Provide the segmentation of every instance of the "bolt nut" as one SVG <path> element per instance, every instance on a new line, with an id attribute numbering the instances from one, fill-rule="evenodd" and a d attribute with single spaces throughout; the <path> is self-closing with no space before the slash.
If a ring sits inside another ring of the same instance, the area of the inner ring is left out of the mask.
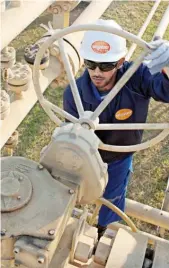
<path id="1" fill-rule="evenodd" d="M 39 163 L 38 168 L 39 170 L 43 170 L 44 167 L 40 164 Z"/>
<path id="2" fill-rule="evenodd" d="M 21 79 L 22 77 L 23 79 L 27 77 L 26 73 L 22 73 L 21 75 Z"/>
<path id="3" fill-rule="evenodd" d="M 53 229 L 52 229 L 48 231 L 49 236 L 50 235 L 54 235 L 55 234 L 55 230 Z"/>
<path id="4" fill-rule="evenodd" d="M 23 181 L 23 177 L 21 175 L 18 180 L 21 181 Z"/>
<path id="5" fill-rule="evenodd" d="M 13 251 L 16 255 L 17 254 L 20 252 L 20 248 L 19 247 L 15 247 Z"/>
<path id="6" fill-rule="evenodd" d="M 53 11 L 54 14 L 58 14 L 58 9 L 56 8 L 54 8 Z"/>
<path id="7" fill-rule="evenodd" d="M 19 80 L 20 78 L 20 74 L 16 74 L 15 76 L 16 77 L 14 78 Z"/>
<path id="8" fill-rule="evenodd" d="M 19 196 L 18 194 L 17 199 L 20 200 L 21 198 L 20 194 Z"/>
<path id="9" fill-rule="evenodd" d="M 72 189 L 69 189 L 68 193 L 69 191 L 69 194 L 74 194 L 76 192 Z"/>
<path id="10" fill-rule="evenodd" d="M 1 232 L 1 236 L 4 236 L 6 233 L 6 229 L 2 229 Z"/>
<path id="11" fill-rule="evenodd" d="M 43 264 L 45 262 L 45 258 L 43 256 L 39 256 L 38 258 L 38 262 L 39 264 Z"/>

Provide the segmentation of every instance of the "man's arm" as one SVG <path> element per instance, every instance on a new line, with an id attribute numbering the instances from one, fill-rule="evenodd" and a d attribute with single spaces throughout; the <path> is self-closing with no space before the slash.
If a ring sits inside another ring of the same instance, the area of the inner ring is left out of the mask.
<path id="1" fill-rule="evenodd" d="M 155 74 L 152 74 L 146 65 L 142 64 L 140 67 L 133 76 L 131 80 L 132 85 L 136 92 L 141 93 L 145 98 L 149 98 L 151 97 L 157 101 L 161 101 L 164 102 L 169 103 L 169 79 L 166 74 L 162 73 L 164 72 L 159 72 Z"/>
<path id="2" fill-rule="evenodd" d="M 153 97 L 155 100 L 169 103 L 169 75 L 168 71 L 169 67 L 169 41 L 163 40 L 157 40 L 150 43 L 151 47 L 152 47 L 154 48 L 153 52 L 148 55 L 145 59 L 145 65 L 149 68 L 143 67 L 142 72 L 142 89 L 149 97 Z"/>
<path id="3" fill-rule="evenodd" d="M 162 40 L 158 40 L 150 43 L 151 46 L 154 50 L 146 57 L 144 62 L 132 77 L 131 82 L 133 87 L 136 92 L 140 93 L 147 98 L 153 97 L 156 101 L 160 101 L 164 102 L 169 103 L 169 75 L 167 70 L 169 67 L 169 41 Z"/>

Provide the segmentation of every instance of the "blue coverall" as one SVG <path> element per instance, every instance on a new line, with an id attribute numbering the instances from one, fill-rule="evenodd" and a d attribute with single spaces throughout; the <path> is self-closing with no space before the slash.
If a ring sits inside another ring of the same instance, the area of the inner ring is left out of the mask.
<path id="1" fill-rule="evenodd" d="M 169 79 L 164 73 L 158 73 L 152 76 L 149 70 L 145 65 L 141 64 L 137 71 L 133 75 L 121 90 L 105 109 L 99 117 L 100 123 L 142 123 L 146 122 L 149 104 L 151 97 L 158 101 L 169 103 Z M 108 173 L 109 177 L 107 186 L 104 193 L 104 197 L 109 200 L 119 208 L 124 211 L 126 190 L 129 179 L 129 175 L 132 167 L 132 156 L 134 152 L 126 153 L 100 151 L 101 156 L 104 162 L 108 163 Z M 101 102 L 103 98 L 91 80 L 87 70 L 85 70 L 84 74 L 76 80 L 83 106 L 85 111 L 94 111 Z M 141 130 L 114 130 L 109 131 L 96 131 L 96 135 L 106 144 L 119 145 L 131 145 L 138 144 L 141 142 L 143 131 Z M 99 220 L 98 224 L 102 226 L 107 226 L 108 224 L 120 220 L 119 216 L 103 205 L 99 213 Z M 70 87 L 69 85 L 65 90 L 63 99 L 64 109 L 71 114 L 78 118 L 78 114 Z M 133 112 L 130 117 L 124 120 L 118 120 L 115 115 L 120 109 L 129 109 Z M 123 66 L 117 71 L 116 82 L 119 80 L 132 63 L 124 62 Z"/>

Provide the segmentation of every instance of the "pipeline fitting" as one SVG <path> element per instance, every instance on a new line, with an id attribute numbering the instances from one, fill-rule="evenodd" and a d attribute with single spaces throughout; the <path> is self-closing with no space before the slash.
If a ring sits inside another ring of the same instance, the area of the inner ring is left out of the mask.
<path id="1" fill-rule="evenodd" d="M 81 1 L 59 1 L 52 3 L 52 5 L 48 8 L 48 12 L 49 12 L 53 14 L 60 14 L 65 12 L 69 12 L 73 10 L 79 3 Z"/>
<path id="2" fill-rule="evenodd" d="M 7 81 L 9 89 L 10 90 L 14 92 L 18 97 L 19 98 L 23 97 L 22 96 L 22 91 L 25 91 L 29 89 L 30 83 L 32 79 L 32 72 L 30 67 L 29 66 L 29 65 L 18 62 L 10 69 L 10 72 L 8 76 Z"/>
<path id="3" fill-rule="evenodd" d="M 7 68 L 11 68 L 15 63 L 16 59 L 16 52 L 14 48 L 12 47 L 7 46 L 7 47 L 4 48 L 1 52 L 0 57 L 1 65 L 1 69 Z"/>
<path id="4" fill-rule="evenodd" d="M 24 53 L 24 57 L 26 61 L 30 66 L 31 67 L 33 67 L 35 61 L 36 55 L 38 52 L 40 48 L 40 44 L 32 44 L 34 45 L 30 45 L 26 47 Z M 49 65 L 49 52 L 48 48 L 45 52 L 45 53 L 42 58 L 40 65 L 40 69 L 42 70 L 46 69 Z"/>
<path id="5" fill-rule="evenodd" d="M 0 93 L 0 105 L 1 109 L 0 114 L 0 120 L 3 120 L 9 115 L 10 111 L 10 98 L 8 94 L 5 90 L 1 90 Z"/>

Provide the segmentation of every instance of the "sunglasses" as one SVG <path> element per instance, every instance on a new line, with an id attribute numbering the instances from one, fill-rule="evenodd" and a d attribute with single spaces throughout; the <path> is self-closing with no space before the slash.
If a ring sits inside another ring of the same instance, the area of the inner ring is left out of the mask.
<path id="1" fill-rule="evenodd" d="M 107 72 L 112 70 L 116 67 L 118 62 L 113 62 L 99 63 L 84 59 L 84 63 L 86 67 L 87 68 L 93 70 L 94 70 L 98 67 L 102 72 Z"/>

